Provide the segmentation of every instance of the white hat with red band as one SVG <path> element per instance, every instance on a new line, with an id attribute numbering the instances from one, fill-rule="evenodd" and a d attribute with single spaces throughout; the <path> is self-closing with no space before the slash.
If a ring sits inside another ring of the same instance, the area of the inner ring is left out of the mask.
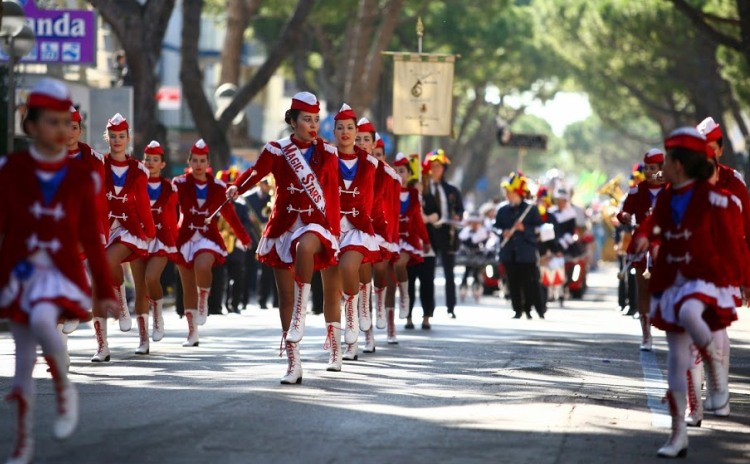
<path id="1" fill-rule="evenodd" d="M 294 110 L 298 110 L 306 112 L 315 114 L 319 113 L 320 109 L 320 105 L 318 100 L 316 96 L 309 92 L 299 92 L 293 96 L 292 100 L 291 109 Z"/>

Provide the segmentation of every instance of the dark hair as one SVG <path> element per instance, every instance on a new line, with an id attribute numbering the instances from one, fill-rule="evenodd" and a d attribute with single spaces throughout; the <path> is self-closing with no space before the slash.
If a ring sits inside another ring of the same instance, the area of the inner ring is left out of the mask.
<path id="1" fill-rule="evenodd" d="M 716 140 L 717 144 L 720 148 L 723 148 L 723 137 L 721 137 Z"/>
<path id="2" fill-rule="evenodd" d="M 28 135 L 31 135 L 27 127 L 27 122 L 37 122 L 42 114 L 43 109 L 36 107 L 31 108 L 27 108 L 22 124 L 23 131 Z"/>
<path id="3" fill-rule="evenodd" d="M 297 120 L 301 111 L 302 110 L 294 109 L 290 109 L 286 111 L 285 115 L 285 119 L 284 119 L 287 124 L 291 126 L 291 122 Z"/>
<path id="4" fill-rule="evenodd" d="M 690 178 L 704 181 L 708 179 L 713 175 L 715 167 L 707 158 L 705 153 L 691 150 L 681 147 L 668 149 L 667 154 L 674 160 L 681 163 L 684 169 L 686 175 Z"/>

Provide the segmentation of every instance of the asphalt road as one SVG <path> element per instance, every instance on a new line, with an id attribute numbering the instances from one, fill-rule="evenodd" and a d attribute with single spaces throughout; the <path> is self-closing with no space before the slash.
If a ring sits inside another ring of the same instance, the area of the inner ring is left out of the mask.
<path id="1" fill-rule="evenodd" d="M 280 337 L 277 312 L 250 308 L 241 315 L 211 316 L 201 332 L 201 347 L 182 348 L 187 326 L 171 311 L 166 316 L 166 339 L 151 345 L 151 356 L 136 356 L 137 332 L 120 333 L 114 320 L 109 327 L 112 362 L 98 365 L 88 362 L 96 345 L 90 326 L 71 335 L 72 377 L 82 396 L 82 423 L 73 438 L 60 444 L 50 437 L 54 412 L 52 384 L 41 361 L 36 367 L 37 389 L 36 434 L 38 463 L 464 463 L 656 463 L 655 452 L 668 436 L 666 409 L 659 401 L 666 388 L 666 345 L 662 333 L 657 334 L 654 354 L 639 353 L 639 322 L 622 316 L 615 305 L 616 270 L 609 268 L 590 275 L 590 291 L 583 301 L 568 302 L 565 309 L 551 308 L 545 320 L 513 320 L 509 304 L 495 296 L 457 308 L 458 320 L 448 319 L 444 307 L 438 309 L 431 331 L 399 331 L 399 346 L 385 345 L 385 331 L 379 331 L 377 352 L 345 365 L 341 373 L 325 372 L 327 353 L 322 350 L 325 326 L 321 316 L 308 315 L 308 330 L 302 344 L 304 383 L 300 386 L 282 386 L 277 383 L 287 364 L 277 356 Z M 732 326 L 731 418 L 706 418 L 701 429 L 691 429 L 688 463 L 750 463 L 750 314 L 744 308 L 739 322 Z M 13 369 L 13 343 L 8 333 L 0 333 L 0 392 L 8 392 Z M 0 405 L 0 458 L 10 450 L 13 412 L 6 402 Z"/>

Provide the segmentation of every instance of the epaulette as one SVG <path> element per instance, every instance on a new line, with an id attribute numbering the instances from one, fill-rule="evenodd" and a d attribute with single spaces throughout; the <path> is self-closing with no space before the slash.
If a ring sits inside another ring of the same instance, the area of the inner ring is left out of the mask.
<path id="1" fill-rule="evenodd" d="M 99 175 L 95 172 L 90 172 L 91 176 L 93 180 L 94 188 L 94 193 L 98 194 L 101 190 L 102 186 L 101 185 L 101 180 Z"/>
<path id="2" fill-rule="evenodd" d="M 147 176 L 147 179 L 150 175 L 150 173 L 149 171 L 142 162 L 136 160 L 137 165 L 140 170 Z"/>
<path id="3" fill-rule="evenodd" d="M 222 188 L 226 188 L 226 184 L 223 180 L 216 178 L 214 180 L 216 184 L 222 187 Z"/>
<path id="4" fill-rule="evenodd" d="M 745 181 L 741 173 L 740 174 L 738 170 L 732 169 L 734 175 L 737 179 L 741 181 L 743 185 L 746 185 Z"/>
<path id="5" fill-rule="evenodd" d="M 93 156 L 101 162 L 104 163 L 105 159 L 105 158 L 104 154 L 102 154 L 92 149 L 91 152 L 92 156 Z"/>
<path id="6" fill-rule="evenodd" d="M 174 178 L 172 182 L 175 183 L 185 183 L 187 179 L 186 177 L 187 176 L 183 174 Z"/>
<path id="7" fill-rule="evenodd" d="M 729 199 L 727 196 L 714 191 L 710 191 L 709 194 L 709 201 L 712 205 L 723 208 L 727 208 L 728 206 Z"/>
<path id="8" fill-rule="evenodd" d="M 277 156 L 281 156 L 284 154 L 283 153 L 280 147 L 276 142 L 268 142 L 263 149 Z"/>
<path id="9" fill-rule="evenodd" d="M 169 181 L 171 180 L 165 178 L 164 180 L 166 181 L 171 188 L 173 192 L 177 192 L 178 191 L 176 186 L 173 181 Z"/>
<path id="10" fill-rule="evenodd" d="M 337 154 L 337 148 L 334 146 L 325 142 L 324 141 L 323 146 L 324 150 L 332 154 Z"/>
<path id="11" fill-rule="evenodd" d="M 730 197 L 732 200 L 738 207 L 741 213 L 743 211 L 743 207 L 740 199 L 736 196 L 735 195 L 731 195 Z"/>
<path id="12" fill-rule="evenodd" d="M 368 154 L 366 159 L 372 164 L 376 167 L 378 166 L 378 159 L 373 156 L 369 154 Z"/>

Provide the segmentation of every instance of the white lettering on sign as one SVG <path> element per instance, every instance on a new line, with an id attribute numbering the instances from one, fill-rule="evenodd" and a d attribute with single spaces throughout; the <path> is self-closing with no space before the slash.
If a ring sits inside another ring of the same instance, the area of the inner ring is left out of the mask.
<path id="1" fill-rule="evenodd" d="M 70 13 L 64 13 L 56 18 L 27 18 L 27 24 L 32 30 L 37 37 L 81 38 L 86 36 L 86 26 L 85 21 L 81 18 L 76 18 L 71 20 Z"/>

